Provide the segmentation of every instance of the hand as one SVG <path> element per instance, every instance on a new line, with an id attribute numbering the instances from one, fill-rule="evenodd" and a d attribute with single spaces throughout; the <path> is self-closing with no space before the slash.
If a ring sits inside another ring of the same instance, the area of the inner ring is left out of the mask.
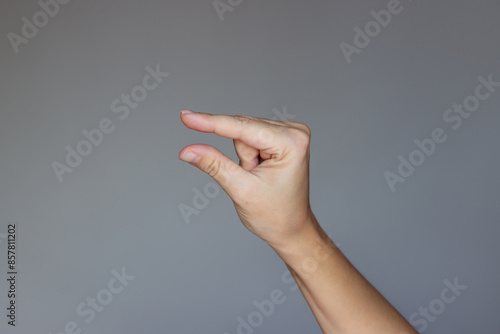
<path id="1" fill-rule="evenodd" d="M 239 165 L 215 148 L 207 145 L 199 144 L 187 146 L 179 153 L 179 158 L 194 165 L 212 177 L 232 199 L 240 219 L 245 227 L 276 249 L 282 249 L 300 240 L 302 234 L 314 227 L 314 221 L 309 199 L 309 160 L 311 131 L 306 124 L 288 121 L 277 121 L 247 116 L 214 115 L 183 110 L 181 120 L 188 128 L 202 132 L 214 133 L 220 136 L 233 139 L 236 152 L 240 160 Z"/>
<path id="2" fill-rule="evenodd" d="M 201 144 L 188 146 L 180 152 L 180 158 L 193 164 L 213 177 L 232 199 L 241 220 L 248 229 L 268 243 L 286 263 L 324 333 L 401 333 L 417 333 L 412 327 L 384 297 L 358 272 L 324 232 L 312 212 L 309 200 L 309 177 L 310 129 L 304 124 L 293 122 L 282 122 L 246 116 L 213 115 L 183 111 L 181 118 L 186 126 L 197 131 L 213 133 L 233 140 L 240 161 L 239 165 L 213 147 Z M 304 271 L 306 263 L 313 266 Z"/>

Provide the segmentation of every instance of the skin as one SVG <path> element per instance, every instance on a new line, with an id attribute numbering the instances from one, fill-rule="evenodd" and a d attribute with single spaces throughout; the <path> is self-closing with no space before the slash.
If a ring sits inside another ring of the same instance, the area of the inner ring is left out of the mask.
<path id="1" fill-rule="evenodd" d="M 308 126 L 302 123 L 287 121 L 277 121 L 247 116 L 214 115 L 183 110 L 180 119 L 189 128 L 200 132 L 211 133 L 233 140 L 239 160 L 239 165 L 215 148 L 204 144 L 188 145 L 180 153 L 178 158 L 195 166 L 212 177 L 219 184 L 232 200 L 241 221 L 246 228 L 266 242 L 286 264 L 305 298 L 324 333 L 343 334 L 417 334 L 415 330 L 381 294 L 362 276 L 334 244 L 321 227 L 312 211 L 309 198 L 309 168 L 311 131 Z"/>

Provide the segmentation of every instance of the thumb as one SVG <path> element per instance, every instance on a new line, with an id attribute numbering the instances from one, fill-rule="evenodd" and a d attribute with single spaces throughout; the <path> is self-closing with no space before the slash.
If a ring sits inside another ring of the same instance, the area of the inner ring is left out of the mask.
<path id="1" fill-rule="evenodd" d="M 251 183 L 251 177 L 254 176 L 245 170 L 231 159 L 212 146 L 200 144 L 186 146 L 179 154 L 179 158 L 183 161 L 190 163 L 209 175 L 218 183 L 231 198 L 236 195 L 238 191 L 249 187 Z"/>

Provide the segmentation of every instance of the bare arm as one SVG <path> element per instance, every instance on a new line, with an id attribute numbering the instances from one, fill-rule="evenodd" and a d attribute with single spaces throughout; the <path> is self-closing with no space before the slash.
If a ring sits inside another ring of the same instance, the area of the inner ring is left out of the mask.
<path id="1" fill-rule="evenodd" d="M 269 244 L 284 261 L 292 274 L 324 333 L 347 334 L 413 334 L 417 333 L 397 311 L 351 264 L 321 228 L 311 209 L 309 199 L 309 150 L 311 131 L 305 124 L 294 122 L 283 122 L 245 116 L 214 115 L 184 111 L 181 117 L 185 125 L 194 130 L 216 134 L 233 140 L 240 161 L 239 165 L 211 146 L 200 144 L 187 146 L 180 153 L 180 159 L 191 163 L 214 178 L 233 201 L 238 214 L 245 227 Z"/>
<path id="2" fill-rule="evenodd" d="M 352 265 L 324 232 L 313 215 L 311 224 L 311 230 L 303 235 L 299 246 L 281 250 L 275 249 L 279 256 L 284 260 L 308 303 L 324 333 L 371 333 L 404 334 L 417 333 L 399 313 Z"/>

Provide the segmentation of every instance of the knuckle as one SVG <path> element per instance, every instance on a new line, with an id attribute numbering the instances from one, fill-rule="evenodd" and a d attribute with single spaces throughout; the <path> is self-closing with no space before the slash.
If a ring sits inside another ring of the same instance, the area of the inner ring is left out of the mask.
<path id="1" fill-rule="evenodd" d="M 241 128 L 245 128 L 251 122 L 252 118 L 250 116 L 240 115 L 236 115 L 235 118 L 239 123 L 241 127 Z"/>
<path id="2" fill-rule="evenodd" d="M 310 144 L 311 136 L 311 132 L 309 128 L 307 125 L 303 125 L 306 127 L 294 128 L 289 128 L 287 129 L 288 135 L 299 149 L 306 150 L 309 148 Z"/>
<path id="3" fill-rule="evenodd" d="M 310 137 L 312 132 L 309 126 L 304 123 L 296 123 L 297 126 L 302 130 Z"/>
<path id="4" fill-rule="evenodd" d="M 216 177 L 219 173 L 220 172 L 221 164 L 219 160 L 218 159 L 214 159 L 210 162 L 209 162 L 205 169 L 206 173 L 212 177 Z"/>

